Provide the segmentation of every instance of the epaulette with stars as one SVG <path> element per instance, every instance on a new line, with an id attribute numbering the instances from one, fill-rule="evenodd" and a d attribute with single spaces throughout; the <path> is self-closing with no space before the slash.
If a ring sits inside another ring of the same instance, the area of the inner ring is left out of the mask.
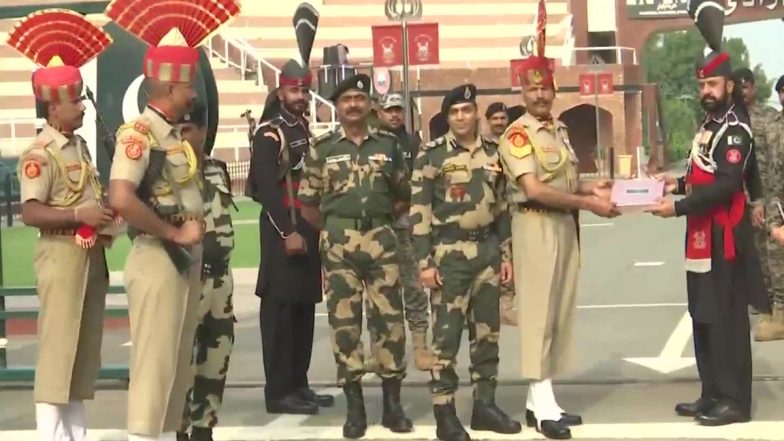
<path id="1" fill-rule="evenodd" d="M 435 139 L 424 144 L 424 148 L 427 149 L 431 149 L 446 144 L 446 137 L 442 136 Z"/>

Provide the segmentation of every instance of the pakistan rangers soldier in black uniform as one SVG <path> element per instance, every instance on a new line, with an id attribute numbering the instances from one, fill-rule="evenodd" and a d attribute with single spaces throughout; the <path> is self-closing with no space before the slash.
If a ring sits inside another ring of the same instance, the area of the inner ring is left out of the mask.
<path id="1" fill-rule="evenodd" d="M 700 397 L 694 402 L 680 403 L 674 408 L 677 414 L 693 418 L 701 425 L 716 426 L 749 421 L 751 417 L 752 393 L 752 363 L 750 341 L 750 327 L 747 305 L 751 305 L 763 313 L 770 310 L 763 282 L 763 275 L 754 241 L 744 184 L 754 157 L 752 133 L 745 112 L 737 110 L 737 105 L 742 103 L 739 86 L 731 80 L 731 64 L 728 54 L 721 49 L 724 9 L 714 1 L 691 0 L 689 11 L 712 51 L 698 62 L 696 72 L 699 83 L 701 102 L 707 113 L 704 122 L 694 138 L 686 176 L 678 179 L 667 175 L 665 179 L 667 192 L 687 195 L 679 201 L 664 199 L 651 211 L 659 217 L 686 216 L 686 257 L 688 308 L 693 322 L 694 347 L 702 388 Z"/>
<path id="2" fill-rule="evenodd" d="M 283 67 L 280 78 L 280 87 L 271 94 L 253 139 L 253 149 L 248 186 L 250 195 L 263 206 L 260 216 L 261 260 L 255 294 L 261 298 L 260 319 L 266 384 L 265 391 L 267 413 L 316 414 L 319 407 L 333 406 L 334 397 L 325 395 L 317 395 L 309 388 L 307 374 L 310 363 L 313 339 L 315 304 L 322 300 L 321 270 L 318 246 L 318 231 L 302 219 L 297 194 L 302 165 L 309 148 L 310 131 L 304 116 L 310 97 L 311 76 L 308 63 L 318 21 L 318 12 L 308 4 L 302 4 L 296 11 L 293 19 L 302 63 L 290 59 Z"/>

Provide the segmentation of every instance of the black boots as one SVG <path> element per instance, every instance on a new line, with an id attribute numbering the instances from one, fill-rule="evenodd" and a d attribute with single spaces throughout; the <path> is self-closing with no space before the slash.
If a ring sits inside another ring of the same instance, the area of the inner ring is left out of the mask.
<path id="1" fill-rule="evenodd" d="M 465 430 L 461 422 L 457 417 L 454 402 L 443 405 L 434 405 L 433 409 L 437 427 L 437 438 L 442 441 L 470 441 L 471 439 L 469 435 Z"/>
<path id="2" fill-rule="evenodd" d="M 406 416 L 400 403 L 401 379 L 382 379 L 383 403 L 383 408 L 382 425 L 387 428 L 396 433 L 407 433 L 413 431 L 413 424 Z"/>
<path id="3" fill-rule="evenodd" d="M 212 429 L 210 428 L 193 427 L 192 432 L 190 437 L 190 441 L 213 441 L 212 433 Z"/>
<path id="4" fill-rule="evenodd" d="M 347 411 L 346 420 L 343 426 L 343 434 L 344 438 L 355 439 L 360 438 L 364 436 L 367 428 L 367 420 L 364 403 L 364 399 L 360 382 L 352 382 L 344 384 L 343 388 L 347 403 Z"/>
<path id="5" fill-rule="evenodd" d="M 521 432 L 522 428 L 520 423 L 513 420 L 500 409 L 496 405 L 493 401 L 481 400 L 475 399 L 473 409 L 471 421 L 471 429 L 479 431 L 490 431 L 503 434 L 515 434 Z"/>
<path id="6" fill-rule="evenodd" d="M 695 417 L 699 414 L 707 412 L 716 405 L 717 400 L 710 398 L 704 398 L 702 397 L 693 402 L 678 403 L 675 407 L 676 413 L 680 416 L 691 417 Z"/>

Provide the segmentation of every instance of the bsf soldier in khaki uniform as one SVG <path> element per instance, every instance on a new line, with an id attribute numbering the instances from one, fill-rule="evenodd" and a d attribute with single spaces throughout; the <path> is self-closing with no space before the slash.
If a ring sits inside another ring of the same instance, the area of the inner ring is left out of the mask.
<path id="1" fill-rule="evenodd" d="M 437 427 L 437 438 L 444 441 L 466 441 L 471 439 L 456 415 L 454 399 L 458 379 L 455 367 L 464 324 L 468 323 L 471 364 L 469 368 L 474 389 L 474 398 L 471 429 L 511 434 L 521 432 L 521 423 L 512 420 L 496 405 L 495 398 L 499 358 L 500 319 L 499 306 L 500 283 L 512 281 L 509 217 L 503 194 L 505 185 L 496 143 L 479 135 L 475 85 L 469 84 L 452 89 L 444 101 L 441 112 L 447 116 L 449 127 L 447 135 L 424 145 L 416 160 L 412 177 L 412 195 L 411 218 L 413 225 L 412 241 L 422 284 L 430 289 L 434 316 L 433 335 L 433 360 L 430 385 Z"/>
<path id="2" fill-rule="evenodd" d="M 195 97 L 194 82 L 199 56 L 197 47 L 220 23 L 193 23 L 194 18 L 177 16 L 182 23 L 167 22 L 172 27 L 160 41 L 145 41 L 152 46 L 145 56 L 144 71 L 149 97 L 147 106 L 140 117 L 119 128 L 110 180 L 110 201 L 127 221 L 133 245 L 127 259 L 124 273 L 129 305 L 132 348 L 131 352 L 128 415 L 129 440 L 173 440 L 180 424 L 187 391 L 193 380 L 191 364 L 201 288 L 201 242 L 203 231 L 203 203 L 197 156 L 192 146 L 182 138 L 177 121 L 191 109 Z M 132 25 L 137 18 L 119 3 L 112 3 L 106 14 L 131 33 L 138 28 Z M 185 41 L 177 28 L 199 28 L 204 32 Z M 143 11 L 166 1 L 141 0 L 131 4 Z M 223 6 L 230 9 L 234 2 L 226 1 Z M 157 33 L 151 32 L 139 36 L 145 38 Z M 228 12 L 238 13 L 237 7 Z"/>
<path id="3" fill-rule="evenodd" d="M 573 209 L 587 209 L 601 216 L 612 216 L 618 214 L 609 200 L 609 182 L 591 183 L 579 181 L 576 168 L 577 158 L 570 144 L 566 126 L 552 118 L 550 111 L 555 97 L 552 66 L 552 60 L 541 55 L 529 57 L 521 73 L 521 81 L 527 113 L 512 123 L 501 138 L 499 149 L 509 186 L 508 195 L 512 218 L 514 276 L 521 344 L 522 376 L 532 380 L 528 393 L 526 418 L 529 426 L 534 426 L 548 438 L 567 439 L 572 437 L 568 426 L 582 423 L 579 416 L 565 413 L 556 401 L 552 389 L 551 378 L 564 370 L 571 338 L 580 260 Z M 544 48 L 544 1 L 539 4 L 540 55 Z"/>
<path id="4" fill-rule="evenodd" d="M 412 422 L 407 418 L 400 402 L 401 383 L 406 374 L 403 302 L 400 286 L 396 236 L 393 227 L 393 217 L 407 209 L 410 198 L 410 187 L 406 179 L 408 171 L 395 136 L 389 132 L 371 129 L 368 125 L 370 78 L 360 73 L 339 83 L 331 98 L 335 102 L 340 121 L 340 129 L 324 133 L 310 148 L 301 180 L 299 198 L 302 202 L 302 215 L 310 223 L 321 228 L 320 244 L 321 260 L 324 269 L 327 306 L 339 384 L 343 387 L 347 403 L 347 415 L 343 430 L 344 438 L 359 438 L 365 435 L 367 423 L 361 380 L 365 372 L 361 336 L 363 293 L 365 290 L 372 301 L 368 319 L 377 331 L 372 344 L 380 365 L 378 374 L 382 379 L 383 401 L 382 425 L 394 432 L 404 433 L 413 431 Z"/>
<path id="5" fill-rule="evenodd" d="M 19 22 L 9 36 L 9 44 L 35 62 L 47 67 L 37 70 L 32 77 L 33 92 L 47 122 L 31 146 L 21 154 L 18 172 L 20 185 L 23 223 L 39 229 L 40 234 L 35 247 L 34 265 L 40 308 L 38 319 L 38 349 L 34 391 L 37 429 L 41 440 L 84 440 L 86 436 L 84 401 L 94 398 L 94 385 L 99 373 L 105 297 L 109 281 L 104 246 L 112 240 L 104 235 L 114 223 L 112 211 L 103 204 L 103 191 L 84 139 L 73 132 L 82 126 L 85 108 L 81 97 L 83 82 L 79 68 L 111 43 L 109 36 L 82 17 L 62 11 L 47 11 L 36 15 L 42 25 L 30 31 L 28 17 Z M 72 35 L 73 28 L 62 29 L 66 20 L 82 29 L 73 47 L 59 47 L 59 53 L 43 52 L 39 46 L 28 46 L 38 35 L 47 34 L 56 40 Z"/>

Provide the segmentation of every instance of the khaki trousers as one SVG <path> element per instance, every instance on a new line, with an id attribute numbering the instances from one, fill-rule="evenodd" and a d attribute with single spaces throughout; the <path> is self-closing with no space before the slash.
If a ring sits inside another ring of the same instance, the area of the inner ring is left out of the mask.
<path id="1" fill-rule="evenodd" d="M 61 404 L 93 398 L 95 384 L 100 368 L 100 355 L 102 339 L 105 298 L 109 282 L 103 246 L 98 245 L 86 250 L 76 245 L 73 236 L 41 236 L 35 246 L 34 265 L 40 308 L 37 324 L 37 333 L 39 342 L 34 389 L 34 400 L 38 403 Z"/>
<path id="2" fill-rule="evenodd" d="M 130 380 L 128 396 L 128 433 L 155 437 L 164 432 L 173 432 L 179 429 L 187 392 L 193 382 L 193 372 L 191 366 L 194 337 L 198 321 L 198 308 L 201 289 L 201 247 L 195 247 L 190 252 L 200 260 L 191 268 L 187 278 L 179 274 L 157 239 L 146 236 L 139 236 L 134 241 L 125 265 L 125 281 L 128 298 L 132 347 L 130 359 Z"/>
<path id="3" fill-rule="evenodd" d="M 524 378 L 542 380 L 550 378 L 564 370 L 570 357 L 573 320 L 576 303 L 576 292 L 580 261 L 575 224 L 571 213 L 546 213 L 526 211 L 514 213 L 512 218 L 514 275 L 521 349 L 521 373 Z"/>

